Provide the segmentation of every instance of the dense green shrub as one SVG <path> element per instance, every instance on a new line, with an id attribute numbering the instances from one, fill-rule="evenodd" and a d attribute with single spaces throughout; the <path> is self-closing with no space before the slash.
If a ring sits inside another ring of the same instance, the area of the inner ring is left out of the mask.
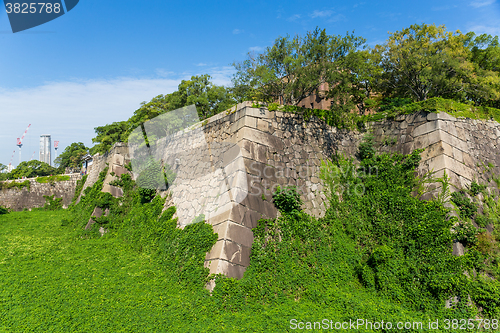
<path id="1" fill-rule="evenodd" d="M 484 190 L 488 187 L 484 184 L 479 184 L 474 179 L 468 187 L 467 185 L 468 191 L 468 192 L 472 197 L 476 196 L 480 193 L 484 192 Z"/>
<path id="2" fill-rule="evenodd" d="M 460 217 L 464 219 L 469 218 L 467 219 L 472 219 L 477 211 L 477 205 L 469 199 L 463 191 L 459 191 L 451 194 L 451 200 L 458 208 Z"/>
<path id="3" fill-rule="evenodd" d="M 366 135 L 363 140 L 360 144 L 358 150 L 358 154 L 360 159 L 363 160 L 368 158 L 372 158 L 375 155 L 376 151 L 374 147 L 374 136 L 372 135 Z"/>
<path id="4" fill-rule="evenodd" d="M 22 182 L 11 181 L 9 182 L 0 182 L 0 190 L 5 189 L 9 189 L 16 188 L 20 190 L 21 190 L 24 188 L 26 188 L 29 192 L 30 190 L 30 185 L 31 185 L 29 180 L 26 180 Z"/>
<path id="5" fill-rule="evenodd" d="M 0 206 L 0 215 L 7 214 L 9 213 L 9 210 L 6 208 L 2 206 Z"/>
<path id="6" fill-rule="evenodd" d="M 54 198 L 55 195 L 47 196 L 49 195 L 44 195 L 45 203 L 43 209 L 44 207 L 44 210 L 52 211 L 62 209 L 62 198 Z"/>
<path id="7" fill-rule="evenodd" d="M 275 192 L 272 196 L 273 202 L 278 209 L 280 211 L 284 213 L 289 213 L 295 210 L 300 212 L 302 203 L 300 196 L 295 187 L 287 187 L 282 189 L 279 185 Z"/>

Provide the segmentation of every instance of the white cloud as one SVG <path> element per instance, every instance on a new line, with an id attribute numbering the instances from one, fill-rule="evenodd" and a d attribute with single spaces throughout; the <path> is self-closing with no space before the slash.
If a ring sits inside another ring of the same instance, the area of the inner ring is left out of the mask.
<path id="1" fill-rule="evenodd" d="M 23 89 L 6 89 L 0 88 L 0 114 L 2 118 L 2 136 L 0 140 L 0 163 L 8 164 L 13 150 L 16 149 L 16 157 L 19 151 L 15 145 L 16 138 L 21 136 L 27 125 L 31 123 L 31 127 L 23 142 L 23 160 L 28 160 L 35 150 L 35 158 L 38 158 L 38 143 L 40 134 L 52 134 L 52 140 L 60 140 L 59 154 L 65 147 L 73 142 L 83 142 L 88 146 L 92 146 L 91 138 L 94 137 L 94 127 L 128 119 L 139 106 L 142 101 L 148 101 L 157 95 L 170 93 L 176 90 L 181 79 L 144 79 L 122 78 L 111 80 L 97 80 L 62 82 L 50 82 L 38 87 Z M 18 160 L 15 156 L 13 164 L 17 165 Z"/>
<path id="2" fill-rule="evenodd" d="M 475 0 L 470 3 L 470 6 L 477 8 L 483 7 L 491 5 L 497 1 L 495 0 Z"/>
<path id="3" fill-rule="evenodd" d="M 207 74 L 209 74 L 212 78 L 212 82 L 217 85 L 229 86 L 231 83 L 231 78 L 233 74 L 235 71 L 234 67 L 230 66 L 225 66 L 223 67 L 214 67 L 210 68 Z M 200 73 L 203 74 L 205 73 Z"/>
<path id="4" fill-rule="evenodd" d="M 231 78 L 234 72 L 234 68 L 229 66 L 208 68 L 199 73 L 183 73 L 169 76 L 176 79 L 163 78 L 155 79 L 121 78 L 110 80 L 80 80 L 61 82 L 49 82 L 41 86 L 23 89 L 14 89 L 0 88 L 0 115 L 2 119 L 2 132 L 0 136 L 0 163 L 8 164 L 12 155 L 12 150 L 17 150 L 13 162 L 14 167 L 18 164 L 18 149 L 16 145 L 16 138 L 21 136 L 28 124 L 32 124 L 23 142 L 22 155 L 24 160 L 29 160 L 34 150 L 37 159 L 40 134 L 51 134 L 53 141 L 60 140 L 59 153 L 63 152 L 65 147 L 74 142 L 82 142 L 89 147 L 93 146 L 91 139 L 95 136 L 94 128 L 130 118 L 143 101 L 149 101 L 154 97 L 161 94 L 167 94 L 177 90 L 178 85 L 182 79 L 187 80 L 193 75 L 210 74 L 214 84 L 227 86 L 231 85 Z M 171 73 L 160 69 L 156 72 Z"/>
<path id="5" fill-rule="evenodd" d="M 236 29 L 234 29 L 232 33 L 235 34 L 239 34 L 244 32 L 244 30 Z"/>
<path id="6" fill-rule="evenodd" d="M 315 10 L 309 15 L 311 18 L 315 18 L 318 17 L 323 18 L 331 16 L 333 12 L 330 10 L 321 11 L 317 10 Z"/>
<path id="7" fill-rule="evenodd" d="M 475 25 L 471 27 L 468 30 L 473 32 L 479 35 L 484 33 L 489 34 L 493 36 L 499 36 L 500 34 L 500 27 L 498 26 L 497 26 L 476 25 Z"/>
<path id="8" fill-rule="evenodd" d="M 197 64 L 194 65 L 200 67 L 207 66 L 207 64 L 205 63 L 201 63 L 201 62 Z"/>
<path id="9" fill-rule="evenodd" d="M 254 52 L 260 52 L 264 50 L 264 48 L 259 46 L 252 46 L 254 47 L 249 47 L 249 51 Z"/>
<path id="10" fill-rule="evenodd" d="M 295 21 L 301 18 L 301 15 L 300 14 L 296 14 L 291 16 L 286 20 L 291 21 Z"/>

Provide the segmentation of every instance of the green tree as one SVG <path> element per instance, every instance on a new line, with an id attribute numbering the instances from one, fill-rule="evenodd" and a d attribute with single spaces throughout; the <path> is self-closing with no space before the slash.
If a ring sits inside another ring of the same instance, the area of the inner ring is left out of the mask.
<path id="1" fill-rule="evenodd" d="M 471 32 L 467 34 L 466 46 L 470 49 L 469 59 L 474 65 L 474 70 L 477 74 L 471 77 L 469 81 L 468 98 L 473 101 L 476 105 L 483 105 L 493 107 L 500 108 L 500 48 L 498 36 L 493 36 L 486 34 L 482 34 L 478 36 Z"/>
<path id="2" fill-rule="evenodd" d="M 380 83 L 382 70 L 379 65 L 380 59 L 380 55 L 372 50 L 366 48 L 359 50 L 353 50 L 341 58 L 337 60 L 336 69 L 329 72 L 326 77 L 330 88 L 326 96 L 336 102 L 331 105 L 332 110 L 338 112 L 350 112 L 357 108 L 361 114 L 365 114 L 368 110 L 374 106 L 374 102 L 370 96 L 378 91 Z"/>
<path id="3" fill-rule="evenodd" d="M 96 137 L 91 140 L 96 144 L 91 150 L 91 154 L 100 153 L 104 153 L 110 149 L 115 142 L 127 142 L 129 135 L 137 128 L 146 122 L 151 120 L 167 112 L 190 105 L 195 104 L 200 120 L 210 117 L 229 108 L 236 103 L 230 89 L 212 84 L 210 75 L 202 75 L 200 76 L 192 76 L 190 80 L 182 80 L 178 87 L 178 90 L 170 94 L 164 95 L 158 95 L 148 102 L 142 102 L 141 105 L 127 121 L 116 122 L 95 128 Z"/>
<path id="4" fill-rule="evenodd" d="M 445 26 L 439 26 L 422 24 L 420 25 L 413 25 L 408 28 L 392 33 L 385 44 L 376 46 L 374 51 L 379 53 L 381 58 L 380 64 L 383 70 L 383 77 L 381 89 L 385 96 L 392 97 L 408 97 L 416 101 L 422 101 L 432 97 L 440 97 L 453 99 L 461 101 L 477 101 L 483 98 L 491 98 L 494 94 L 494 89 L 487 88 L 488 84 L 498 85 L 498 75 L 494 75 L 491 71 L 481 68 L 478 56 L 471 56 L 471 49 L 466 46 L 471 43 L 471 36 L 462 34 L 459 30 L 453 33 L 446 30 Z M 474 65 L 473 58 L 477 61 Z"/>
<path id="5" fill-rule="evenodd" d="M 114 122 L 111 124 L 94 128 L 96 134 L 96 137 L 92 139 L 92 143 L 97 143 L 90 151 L 92 155 L 98 153 L 102 154 L 108 151 L 112 147 L 114 143 L 123 141 L 125 140 L 128 127 L 127 121 L 122 121 L 120 122 Z"/>
<path id="6" fill-rule="evenodd" d="M 318 93 L 321 87 L 326 81 L 327 75 L 338 69 L 339 63 L 350 52 L 357 49 L 366 41 L 362 38 L 349 34 L 342 36 L 327 35 L 325 30 L 316 29 L 307 33 L 304 37 L 296 36 L 292 38 L 289 36 L 277 38 L 272 46 L 266 48 L 265 52 L 257 55 L 250 53 L 245 61 L 233 64 L 237 71 L 233 79 L 235 93 L 242 94 L 244 98 L 253 97 L 266 102 L 278 101 L 284 104 L 297 105 L 306 98 Z M 236 98 L 241 100 L 241 95 Z"/>
<path id="7" fill-rule="evenodd" d="M 7 166 L 2 164 L 1 162 L 0 164 L 0 173 L 7 169 Z"/>
<path id="8" fill-rule="evenodd" d="M 76 143 L 72 143 L 69 147 L 68 145 L 63 152 L 54 160 L 54 164 L 59 166 L 61 168 L 71 167 L 72 168 L 77 168 L 81 162 L 81 158 L 89 152 L 89 148 L 88 148 L 81 142 Z"/>
<path id="9" fill-rule="evenodd" d="M 9 178 L 20 178 L 25 177 L 29 178 L 43 176 L 53 175 L 62 173 L 64 170 L 61 168 L 55 168 L 44 162 L 36 160 L 32 160 L 30 161 L 23 161 L 9 174 Z"/>
<path id="10" fill-rule="evenodd" d="M 206 74 L 199 76 L 192 76 L 190 80 L 182 80 L 178 87 L 178 95 L 177 108 L 189 105 L 195 104 L 199 115 L 200 119 L 206 119 L 229 108 L 236 103 L 230 90 L 222 86 L 215 85 L 210 81 L 211 79 L 210 75 Z"/>

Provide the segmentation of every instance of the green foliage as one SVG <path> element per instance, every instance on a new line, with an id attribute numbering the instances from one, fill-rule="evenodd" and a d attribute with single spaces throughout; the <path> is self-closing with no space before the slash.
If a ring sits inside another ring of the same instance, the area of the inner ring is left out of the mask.
<path id="1" fill-rule="evenodd" d="M 270 103 L 268 106 L 268 110 L 270 111 L 274 111 L 278 110 L 279 106 L 279 104 L 277 103 Z"/>
<path id="2" fill-rule="evenodd" d="M 54 161 L 54 164 L 59 166 L 59 167 L 64 169 L 65 167 L 76 168 L 81 165 L 81 158 L 87 154 L 90 150 L 81 142 L 77 143 L 73 143 L 65 148 L 65 150 L 60 154 L 57 157 Z"/>
<path id="3" fill-rule="evenodd" d="M 283 104 L 297 105 L 306 98 L 318 92 L 322 84 L 326 82 L 327 76 L 335 71 L 340 62 L 349 52 L 354 50 L 364 43 L 364 39 L 350 34 L 343 36 L 327 35 L 325 30 L 316 29 L 309 32 L 304 36 L 296 36 L 292 38 L 289 36 L 277 38 L 272 46 L 266 48 L 265 52 L 257 55 L 250 53 L 245 61 L 234 64 L 236 71 L 233 81 L 239 99 L 253 100 L 257 99 L 266 102 L 279 102 Z"/>
<path id="4" fill-rule="evenodd" d="M 435 200 L 439 203 L 443 205 L 451 200 L 451 187 L 450 178 L 446 172 L 446 170 L 445 169 L 443 176 L 439 178 L 436 179 L 437 182 L 441 183 L 441 190 L 438 194 Z"/>
<path id="5" fill-rule="evenodd" d="M 382 113 L 389 117 L 393 117 L 399 114 L 410 114 L 421 111 L 432 112 L 445 112 L 456 117 L 465 117 L 475 119 L 493 119 L 500 122 L 500 109 L 497 109 L 485 106 L 475 106 L 448 99 L 446 99 L 439 97 L 434 97 L 421 102 L 412 103 L 399 107 L 395 107 L 386 110 Z"/>
<path id="6" fill-rule="evenodd" d="M 102 192 L 96 202 L 96 206 L 103 209 L 110 208 L 115 202 L 115 198 L 111 194 L 107 192 Z"/>
<path id="7" fill-rule="evenodd" d="M 17 167 L 8 174 L 8 178 L 13 179 L 27 177 L 25 178 L 30 178 L 44 176 L 55 175 L 63 173 L 65 169 L 52 167 L 48 164 L 37 160 L 32 160 L 30 161 L 24 161 L 20 163 Z"/>
<path id="8" fill-rule="evenodd" d="M 450 219 L 457 224 L 453 227 L 454 231 L 454 234 L 457 240 L 458 241 L 466 246 L 476 245 L 477 241 L 477 236 L 478 232 L 477 230 L 470 221 L 460 221 L 455 218 Z"/>
<path id="9" fill-rule="evenodd" d="M 376 152 L 375 148 L 374 147 L 374 136 L 370 134 L 365 136 L 363 141 L 360 144 L 358 150 L 358 154 L 361 160 L 370 159 L 368 158 L 373 158 Z"/>
<path id="10" fill-rule="evenodd" d="M 473 180 L 469 186 L 467 186 L 468 192 L 470 196 L 474 197 L 478 195 L 479 193 L 483 193 L 487 187 L 485 184 L 479 184 L 475 181 L 477 180 Z"/>
<path id="11" fill-rule="evenodd" d="M 410 104 L 413 102 L 410 98 L 394 97 L 393 98 L 389 97 L 385 97 L 381 101 L 377 111 L 381 112 L 389 110 L 399 109 L 403 106 Z"/>
<path id="12" fill-rule="evenodd" d="M 0 215 L 8 214 L 9 212 L 10 211 L 6 208 L 2 206 L 0 206 Z"/>
<path id="13" fill-rule="evenodd" d="M 496 280 L 492 280 L 486 277 L 481 277 L 477 278 L 477 282 L 473 285 L 474 291 L 472 294 L 472 300 L 479 306 L 483 308 L 483 312 L 487 317 L 492 318 L 497 318 L 500 314 L 500 282 Z"/>
<path id="14" fill-rule="evenodd" d="M 70 176 L 66 175 L 55 175 L 53 176 L 37 177 L 36 180 L 39 183 L 47 183 L 54 184 L 55 182 L 66 181 L 70 180 Z"/>
<path id="15" fill-rule="evenodd" d="M 272 196 L 273 202 L 276 207 L 280 212 L 285 213 L 290 213 L 293 211 L 300 211 L 301 209 L 302 201 L 298 192 L 296 188 L 292 186 L 286 187 L 282 189 L 279 185 L 276 190 Z"/>
<path id="16" fill-rule="evenodd" d="M 43 210 L 52 211 L 62 209 L 62 198 L 54 198 L 54 195 L 48 196 L 49 195 L 44 195 L 45 203 L 43 208 L 45 209 Z"/>
<path id="17" fill-rule="evenodd" d="M 477 205 L 469 199 L 463 191 L 459 191 L 451 194 L 451 201 L 456 205 L 459 210 L 459 214 L 462 219 L 472 219 L 477 211 Z"/>
<path id="18" fill-rule="evenodd" d="M 478 104 L 485 101 L 498 100 L 500 96 L 498 90 L 500 79 L 497 72 L 482 68 L 478 61 L 477 52 L 473 52 L 467 47 L 471 40 L 470 35 L 464 35 L 458 31 L 454 33 L 446 31 L 444 26 L 420 24 L 392 33 L 384 45 L 375 47 L 376 51 L 381 54 L 381 66 L 383 70 L 381 81 L 381 88 L 385 96 L 402 97 L 410 98 L 416 101 L 423 101 L 432 97 L 438 97 L 449 98 L 461 101 L 471 100 Z"/>
<path id="19" fill-rule="evenodd" d="M 26 188 L 29 192 L 30 190 L 30 186 L 31 184 L 29 180 L 26 180 L 22 182 L 11 181 L 9 182 L 1 182 L 0 185 L 0 190 L 3 189 L 9 189 L 16 188 L 20 190 L 21 190 L 24 188 Z"/>

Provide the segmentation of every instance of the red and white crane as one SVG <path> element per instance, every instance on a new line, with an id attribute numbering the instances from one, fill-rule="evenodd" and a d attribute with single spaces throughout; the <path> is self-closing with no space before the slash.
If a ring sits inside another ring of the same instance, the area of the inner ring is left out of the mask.
<path id="1" fill-rule="evenodd" d="M 33 158 L 35 154 L 36 151 L 34 151 L 30 159 L 30 161 L 34 159 Z"/>
<path id="2" fill-rule="evenodd" d="M 28 130 L 31 125 L 32 124 L 29 124 L 22 136 L 21 138 L 17 138 L 17 145 L 19 148 L 19 163 L 21 163 L 21 155 L 22 141 L 24 138 Z"/>
<path id="3" fill-rule="evenodd" d="M 12 155 L 11 158 L 8 168 L 7 172 L 11 172 L 12 170 L 12 161 L 15 154 L 15 150 L 14 150 Z"/>
<path id="4" fill-rule="evenodd" d="M 59 143 L 59 141 L 54 141 L 55 156 L 56 159 L 57 157 L 57 151 Z"/>

